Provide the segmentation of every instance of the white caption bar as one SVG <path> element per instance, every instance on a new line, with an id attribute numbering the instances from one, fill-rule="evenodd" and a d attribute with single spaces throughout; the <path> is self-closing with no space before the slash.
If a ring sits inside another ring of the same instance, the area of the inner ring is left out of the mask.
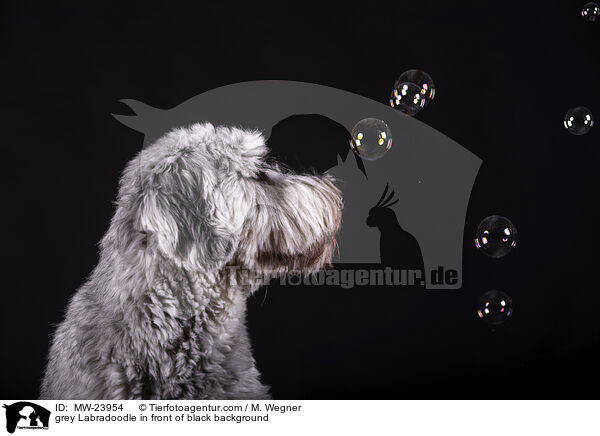
<path id="1" fill-rule="evenodd" d="M 316 435 L 332 434 L 343 435 L 436 435 L 485 436 L 528 435 L 563 436 L 570 433 L 579 436 L 600 434 L 600 425 L 597 419 L 600 401 L 166 401 L 153 400 L 135 401 L 45 401 L 3 400 L 4 409 L 0 410 L 2 432 L 13 430 L 15 435 L 25 436 L 29 434 L 92 435 L 138 434 L 163 436 L 169 432 L 180 434 L 207 434 L 210 430 L 222 434 L 233 434 L 243 431 L 245 435 L 307 435 L 307 430 Z M 36 429 L 45 429 L 44 433 L 31 433 Z"/>

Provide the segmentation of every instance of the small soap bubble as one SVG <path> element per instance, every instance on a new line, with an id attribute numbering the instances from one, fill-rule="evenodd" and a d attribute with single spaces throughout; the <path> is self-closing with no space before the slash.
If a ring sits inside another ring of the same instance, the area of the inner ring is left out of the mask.
<path id="1" fill-rule="evenodd" d="M 600 6 L 596 3 L 590 2 L 585 4 L 582 9 L 581 14 L 584 19 L 589 22 L 593 22 L 597 21 L 600 17 Z"/>
<path id="2" fill-rule="evenodd" d="M 390 98 L 390 102 L 391 106 L 401 111 L 410 116 L 412 116 L 417 113 L 435 97 L 435 86 L 433 81 L 429 75 L 423 71 L 415 69 L 411 69 L 402 73 L 395 83 Z"/>
<path id="3" fill-rule="evenodd" d="M 492 325 L 500 325 L 510 318 L 512 314 L 512 300 L 507 294 L 501 291 L 492 290 L 483 294 L 480 299 L 477 312 L 479 318 Z"/>
<path id="4" fill-rule="evenodd" d="M 415 84 L 421 89 L 421 93 L 425 98 L 427 102 L 433 100 L 435 96 L 435 86 L 433 81 L 431 77 L 424 71 L 415 69 L 411 69 L 401 74 L 397 81 L 401 83 L 407 82 Z"/>
<path id="5" fill-rule="evenodd" d="M 585 107 L 579 106 L 568 110 L 564 118 L 564 128 L 570 133 L 576 135 L 583 135 L 588 133 L 594 125 L 593 117 L 591 111 Z"/>
<path id="6" fill-rule="evenodd" d="M 425 105 L 427 101 L 425 97 L 421 94 L 422 88 L 415 84 L 410 82 L 403 82 L 399 83 L 397 82 L 392 91 L 390 98 L 390 103 L 391 107 L 396 108 L 407 115 L 412 116 L 418 113 Z"/>
<path id="7" fill-rule="evenodd" d="M 492 215 L 482 220 L 476 230 L 475 245 L 482 253 L 492 258 L 500 258 L 505 256 L 516 246 L 517 240 L 517 232 L 516 228 L 508 218 L 496 215 Z"/>
<path id="8" fill-rule="evenodd" d="M 392 142 L 392 134 L 389 128 L 385 122 L 379 119 L 373 118 L 367 118 L 358 122 L 352 130 L 351 135 L 350 146 L 355 153 L 363 159 L 370 160 L 375 160 L 381 157 L 391 148 Z"/>

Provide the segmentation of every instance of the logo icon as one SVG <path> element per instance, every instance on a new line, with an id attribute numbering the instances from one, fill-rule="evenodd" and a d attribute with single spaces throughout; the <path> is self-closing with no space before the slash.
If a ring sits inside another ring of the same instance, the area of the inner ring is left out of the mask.
<path id="1" fill-rule="evenodd" d="M 6 410 L 6 428 L 9 433 L 14 433 L 16 429 L 48 429 L 50 415 L 50 411 L 34 403 L 22 401 L 23 402 L 17 402 L 10 405 L 2 405 Z"/>
<path id="2" fill-rule="evenodd" d="M 214 125 L 233 125 L 261 131 L 268 142 L 277 124 L 299 114 L 318 114 L 341 126 L 349 134 L 360 119 L 373 118 L 384 121 L 392 132 L 394 144 L 381 159 L 357 161 L 348 157 L 355 154 L 344 140 L 347 158 L 340 155 L 327 171 L 338 181 L 344 197 L 342 225 L 337 237 L 338 247 L 333 262 L 339 264 L 387 264 L 391 258 L 396 268 L 424 270 L 426 289 L 459 289 L 462 285 L 462 258 L 464 226 L 470 194 L 482 161 L 462 146 L 429 126 L 383 103 L 335 88 L 294 81 L 266 80 L 231 84 L 202 93 L 170 109 L 159 109 L 134 100 L 121 100 L 134 111 L 135 115 L 113 115 L 121 123 L 144 134 L 144 146 L 148 146 L 170 129 L 206 120 Z M 396 194 L 382 207 L 372 207 L 386 186 Z M 452 280 L 440 282 L 435 279 L 440 268 L 454 273 Z M 303 142 L 311 142 L 307 132 L 302 132 Z"/>

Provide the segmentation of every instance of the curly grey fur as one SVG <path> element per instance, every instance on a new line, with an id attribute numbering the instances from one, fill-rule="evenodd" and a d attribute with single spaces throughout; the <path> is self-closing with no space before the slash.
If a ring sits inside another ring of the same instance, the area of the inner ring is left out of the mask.
<path id="1" fill-rule="evenodd" d="M 238 270 L 229 267 L 234 265 L 262 275 L 293 270 L 317 271 L 330 260 L 341 217 L 341 196 L 329 176 L 311 176 L 288 173 L 265 163 L 267 149 L 260 133 L 202 123 L 171 131 L 132 160 L 122 175 L 115 214 L 101 244 L 99 263 L 88 280 L 76 293 L 69 304 L 64 321 L 59 325 L 53 338 L 41 391 L 41 399 L 250 399 L 269 398 L 268 388 L 260 383 L 245 325 L 246 298 L 262 284 L 258 279 L 249 283 L 236 276 Z"/>

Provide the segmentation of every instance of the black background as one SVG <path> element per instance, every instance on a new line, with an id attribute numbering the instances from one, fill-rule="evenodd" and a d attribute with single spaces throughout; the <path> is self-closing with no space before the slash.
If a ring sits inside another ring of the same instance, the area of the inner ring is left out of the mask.
<path id="1" fill-rule="evenodd" d="M 61 320 L 68 300 L 97 263 L 97 246 L 112 216 L 120 171 L 142 146 L 142 136 L 115 121 L 110 114 L 129 112 L 118 100 L 131 97 L 161 108 L 172 107 L 201 92 L 227 84 L 256 79 L 288 79 L 333 86 L 386 103 L 392 83 L 402 71 L 415 67 L 427 71 L 437 83 L 436 100 L 416 116 L 484 159 L 470 201 L 465 230 L 463 288 L 458 291 L 414 291 L 388 288 L 270 287 L 257 293 L 249 302 L 249 327 L 259 368 L 276 398 L 581 398 L 597 396 L 600 298 L 596 278 L 599 129 L 579 138 L 563 132 L 562 117 L 568 108 L 584 104 L 600 117 L 599 23 L 586 23 L 579 14 L 584 1 L 424 2 L 398 0 L 389 4 L 370 2 L 332 6 L 282 2 L 268 7 L 250 1 L 238 6 L 226 2 L 153 5 L 149 3 L 1 3 L 3 218 L 0 398 L 36 398 L 53 325 Z M 519 245 L 508 257 L 493 261 L 476 252 L 471 241 L 479 220 L 493 213 L 509 216 L 519 230 Z M 474 316 L 479 296 L 488 289 L 502 289 L 514 299 L 514 317 L 493 330 Z M 316 165 L 327 153 L 314 150 L 306 158 Z"/>

